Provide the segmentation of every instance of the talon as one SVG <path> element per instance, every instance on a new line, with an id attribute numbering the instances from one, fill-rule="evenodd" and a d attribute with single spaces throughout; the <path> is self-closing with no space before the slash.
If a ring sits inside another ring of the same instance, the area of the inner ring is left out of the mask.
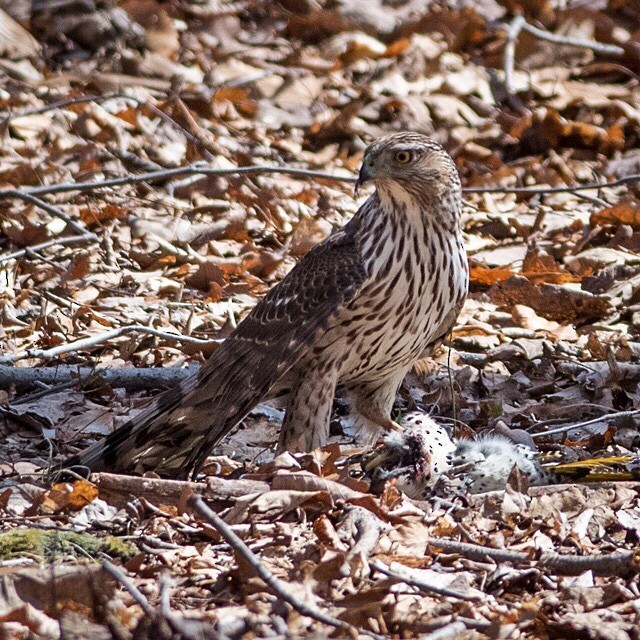
<path id="1" fill-rule="evenodd" d="M 406 429 L 399 424 L 395 421 L 394 420 L 390 420 L 390 422 L 386 425 L 383 427 L 388 431 L 398 431 L 402 432 Z"/>

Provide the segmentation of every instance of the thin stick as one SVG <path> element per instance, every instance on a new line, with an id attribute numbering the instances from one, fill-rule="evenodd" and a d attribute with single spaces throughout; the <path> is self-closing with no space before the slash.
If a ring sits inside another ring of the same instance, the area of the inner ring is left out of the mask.
<path id="1" fill-rule="evenodd" d="M 428 539 L 428 544 L 432 547 L 441 549 L 446 553 L 454 553 L 459 554 L 469 559 L 482 561 L 488 558 L 498 562 L 507 562 L 515 564 L 528 563 L 537 564 L 542 567 L 553 570 L 562 575 L 576 575 L 588 570 L 592 570 L 599 575 L 617 575 L 628 572 L 637 573 L 640 568 L 635 550 L 625 550 L 607 554 L 578 556 L 573 554 L 543 553 L 538 557 L 532 557 L 529 553 L 512 551 L 505 549 L 497 549 L 475 544 L 436 538 Z"/>
<path id="2" fill-rule="evenodd" d="M 298 177 L 312 178 L 355 183 L 357 178 L 353 176 L 344 176 L 306 169 L 283 166 L 269 166 L 263 165 L 227 168 L 214 168 L 202 163 L 195 163 L 187 166 L 159 170 L 99 181 L 60 184 L 32 188 L 0 190 L 0 199 L 15 198 L 27 199 L 28 197 L 77 191 L 93 191 L 99 189 L 148 182 L 152 183 L 180 176 L 201 175 L 228 176 L 233 175 L 283 174 Z M 599 183 L 591 183 L 561 187 L 464 187 L 463 193 L 494 193 L 540 195 L 609 188 L 623 185 L 640 180 L 640 174 L 633 174 L 609 182 Z"/>
<path id="3" fill-rule="evenodd" d="M 154 609 L 140 590 L 136 586 L 131 579 L 128 578 L 121 569 L 107 560 L 103 560 L 102 564 L 106 571 L 127 590 L 143 610 L 146 615 L 150 616 L 155 613 Z"/>
<path id="4" fill-rule="evenodd" d="M 525 22 L 524 16 L 520 14 L 515 16 L 508 29 L 507 28 L 506 40 L 503 59 L 504 77 L 504 82 L 506 91 L 509 96 L 515 95 L 513 78 L 515 61 L 515 52 L 516 42 L 519 35 Z"/>
<path id="5" fill-rule="evenodd" d="M 623 411 L 607 414 L 579 423 L 567 425 L 547 431 L 530 434 L 534 438 L 540 438 L 563 433 L 608 420 L 624 417 L 632 417 L 640 414 L 640 409 Z"/>
<path id="6" fill-rule="evenodd" d="M 33 246 L 2 255 L 0 255 L 0 265 L 22 257 L 29 254 L 29 252 L 38 252 L 49 247 L 57 245 L 63 246 L 81 244 L 96 242 L 99 239 L 93 234 L 89 234 L 85 232 L 80 235 L 62 237 L 49 240 Z"/>
<path id="7" fill-rule="evenodd" d="M 75 352 L 99 345 L 118 337 L 132 333 L 142 333 L 156 336 L 164 339 L 209 346 L 220 343 L 224 340 L 206 340 L 158 330 L 148 327 L 136 325 L 127 325 L 92 337 L 81 339 L 49 349 L 28 349 L 8 356 L 0 357 L 0 365 L 13 363 L 19 360 L 29 358 L 51 359 L 67 353 Z"/>
<path id="8" fill-rule="evenodd" d="M 38 383 L 44 383 L 48 385 L 56 385 L 55 389 L 49 389 L 27 396 L 27 401 L 31 401 L 37 395 L 55 392 L 59 385 L 66 384 L 74 385 L 83 383 L 90 379 L 99 379 L 110 386 L 118 388 L 124 388 L 131 391 L 178 385 L 200 369 L 200 365 L 192 364 L 186 368 L 174 366 L 155 368 L 122 367 L 97 369 L 91 366 L 61 365 L 42 367 L 17 367 L 0 365 L 0 388 L 5 388 L 12 385 L 21 390 L 32 388 Z M 19 399 L 11 404 L 20 404 L 24 398 Z"/>
<path id="9" fill-rule="evenodd" d="M 90 237 L 97 240 L 97 236 L 89 232 L 81 225 L 68 216 L 59 209 L 45 202 L 34 195 L 33 192 L 27 189 L 23 190 L 13 189 L 15 190 L 5 190 L 0 197 L 20 199 L 35 205 L 50 214 L 64 221 L 69 226 L 79 233 Z"/>
<path id="10" fill-rule="evenodd" d="M 305 603 L 287 589 L 282 581 L 275 576 L 262 564 L 260 560 L 224 521 L 221 517 L 207 506 L 201 496 L 195 494 L 189 497 L 187 504 L 196 511 L 217 530 L 221 536 L 234 550 L 240 554 L 273 593 L 291 606 L 302 615 L 311 618 L 347 633 L 352 637 L 357 637 L 357 633 L 365 634 L 380 640 L 384 637 L 366 630 L 360 630 Z"/>
<path id="11" fill-rule="evenodd" d="M 411 576 L 405 575 L 392 571 L 379 561 L 374 560 L 369 562 L 369 566 L 373 569 L 389 577 L 414 587 L 422 591 L 432 592 L 443 596 L 450 597 L 467 601 L 478 601 L 483 599 L 479 596 L 467 595 L 457 591 L 435 585 L 430 584 L 423 580 Z"/>
<path id="12" fill-rule="evenodd" d="M 527 31 L 539 39 L 561 45 L 579 48 L 585 48 L 601 54 L 616 57 L 623 57 L 625 53 L 624 49 L 618 45 L 605 44 L 594 41 L 586 40 L 565 36 L 561 36 L 536 27 L 524 21 L 520 29 Z"/>
<path id="13" fill-rule="evenodd" d="M 514 95 L 514 72 L 516 43 L 521 32 L 526 31 L 542 40 L 561 45 L 589 49 L 597 53 L 617 57 L 623 57 L 625 53 L 623 47 L 601 43 L 593 41 L 579 39 L 558 35 L 536 27 L 528 23 L 522 14 L 517 14 L 507 28 L 503 58 L 504 80 L 505 88 L 509 96 Z"/>
<path id="14" fill-rule="evenodd" d="M 577 185 L 561 187 L 513 187 L 509 188 L 505 187 L 467 187 L 463 188 L 463 192 L 468 193 L 494 193 L 517 194 L 540 195 L 560 193 L 565 193 L 589 190 L 596 190 L 624 185 L 631 182 L 640 181 L 640 174 L 633 174 L 609 182 L 597 183 L 588 183 L 581 185 Z"/>

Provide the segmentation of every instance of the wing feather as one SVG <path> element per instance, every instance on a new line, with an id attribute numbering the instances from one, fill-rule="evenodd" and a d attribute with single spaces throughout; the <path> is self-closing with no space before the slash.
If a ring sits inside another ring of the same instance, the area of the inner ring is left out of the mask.
<path id="1" fill-rule="evenodd" d="M 360 236 L 361 216 L 357 214 L 346 226 L 312 249 L 254 308 L 210 358 L 201 370 L 177 389 L 166 391 L 154 400 L 151 406 L 105 439 L 63 463 L 63 467 L 84 466 L 96 470 L 105 469 L 142 471 L 155 468 L 165 475 L 185 477 L 191 467 L 198 467 L 218 441 L 255 406 L 264 399 L 286 372 L 296 365 L 314 344 L 315 337 L 323 332 L 336 314 L 358 296 L 369 275 L 361 255 Z M 360 210 L 375 205 L 371 197 Z"/>

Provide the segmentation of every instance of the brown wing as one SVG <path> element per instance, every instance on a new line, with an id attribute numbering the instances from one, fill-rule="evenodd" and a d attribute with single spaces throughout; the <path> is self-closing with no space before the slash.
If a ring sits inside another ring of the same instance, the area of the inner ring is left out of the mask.
<path id="1" fill-rule="evenodd" d="M 148 409 L 102 441 L 67 461 L 63 467 L 84 466 L 93 469 L 140 470 L 157 469 L 164 475 L 185 477 L 191 468 L 199 466 L 217 442 L 259 402 L 288 370 L 295 365 L 314 344 L 314 337 L 330 324 L 336 313 L 357 296 L 368 276 L 360 252 L 360 217 L 356 216 L 348 225 L 311 250 L 278 285 L 274 287 L 215 352 L 200 371 L 179 388 L 162 393 Z M 364 206 L 374 206 L 371 198 Z"/>

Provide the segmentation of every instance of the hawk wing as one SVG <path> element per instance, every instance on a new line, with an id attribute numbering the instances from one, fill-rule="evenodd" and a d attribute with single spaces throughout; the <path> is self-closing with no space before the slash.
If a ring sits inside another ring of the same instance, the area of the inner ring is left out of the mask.
<path id="1" fill-rule="evenodd" d="M 358 295 L 369 274 L 361 257 L 360 237 L 361 217 L 356 215 L 346 226 L 312 249 L 257 305 L 215 352 L 199 372 L 174 389 L 163 392 L 148 408 L 103 440 L 65 462 L 63 467 L 87 467 L 95 471 L 104 469 L 145 471 L 153 468 L 163 475 L 186 478 L 191 468 L 198 469 L 215 444 L 258 404 L 285 373 L 298 363 L 313 345 L 315 337 L 329 326 L 333 317 Z M 373 196 L 362 207 L 374 206 Z"/>

